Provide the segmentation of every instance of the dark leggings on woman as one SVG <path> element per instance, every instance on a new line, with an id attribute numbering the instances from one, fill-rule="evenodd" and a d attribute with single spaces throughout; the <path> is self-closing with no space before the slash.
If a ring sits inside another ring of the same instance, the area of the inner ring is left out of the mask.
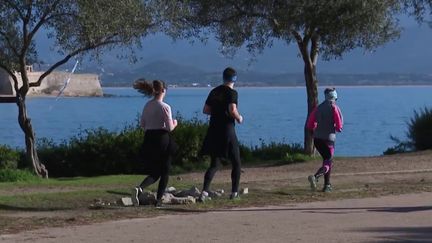
<path id="1" fill-rule="evenodd" d="M 326 140 L 315 138 L 314 140 L 314 144 L 316 148 L 322 157 L 323 158 L 323 162 L 322 167 L 319 168 L 315 175 L 316 179 L 324 175 L 324 185 L 330 185 L 330 176 L 332 168 L 332 162 L 334 151 L 334 142 L 327 140 Z"/>
<path id="2" fill-rule="evenodd" d="M 145 188 L 154 183 L 159 179 L 160 179 L 157 192 L 157 199 L 160 200 L 165 192 L 166 187 L 168 183 L 170 166 L 171 165 L 172 155 L 176 149 L 176 145 L 169 135 L 169 133 L 165 130 L 147 130 L 145 134 L 142 157 L 145 159 L 144 162 L 146 170 L 148 176 L 143 180 L 139 186 L 141 189 Z"/>
<path id="3" fill-rule="evenodd" d="M 152 174 L 148 176 L 143 180 L 139 186 L 141 188 L 145 188 L 154 183 L 160 178 L 160 179 L 157 192 L 157 200 L 160 200 L 162 197 L 166 188 L 168 183 L 169 175 L 168 171 L 167 171 L 160 174 Z"/>
<path id="4" fill-rule="evenodd" d="M 232 187 L 232 192 L 238 192 L 241 170 L 241 164 L 239 148 L 238 147 L 233 149 L 233 150 L 229 152 L 229 160 L 231 161 L 232 167 L 231 175 Z M 213 156 L 211 156 L 211 162 L 210 166 L 206 172 L 204 178 L 203 192 L 204 191 L 209 191 L 210 184 L 214 176 L 217 171 L 221 166 L 221 158 Z"/>

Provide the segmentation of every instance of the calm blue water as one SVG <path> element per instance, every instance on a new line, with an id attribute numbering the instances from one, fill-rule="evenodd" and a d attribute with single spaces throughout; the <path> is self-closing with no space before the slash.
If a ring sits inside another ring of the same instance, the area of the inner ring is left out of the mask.
<path id="1" fill-rule="evenodd" d="M 337 135 L 336 154 L 340 156 L 379 155 L 387 148 L 395 144 L 388 138 L 393 135 L 401 138 L 405 137 L 406 123 L 413 114 L 413 110 L 427 106 L 432 108 L 432 86 L 428 87 L 338 87 L 339 98 L 338 103 L 344 115 L 345 125 L 343 133 Z M 101 126 L 109 129 L 116 130 L 123 128 L 126 123 L 134 123 L 147 99 L 132 89 L 126 88 L 105 88 L 104 93 L 119 95 L 115 97 L 95 98 L 32 98 L 27 99 L 28 109 L 37 137 L 48 137 L 58 142 L 78 133 L 80 129 L 93 128 Z M 238 88 L 239 96 L 239 108 L 244 118 L 244 123 L 237 126 L 239 140 L 248 145 L 255 145 L 261 142 L 279 141 L 303 143 L 303 129 L 306 113 L 306 92 L 304 87 L 297 88 Z M 183 117 L 190 118 L 196 116 L 202 119 L 207 119 L 201 113 L 202 107 L 210 89 L 193 89 L 180 88 L 169 90 L 166 100 L 172 107 L 174 113 L 179 112 Z M 24 136 L 17 123 L 17 108 L 15 104 L 0 104 L 1 120 L 0 144 L 7 144 L 13 147 L 24 147 Z M 322 100 L 322 92 L 320 88 L 320 100 Z"/>

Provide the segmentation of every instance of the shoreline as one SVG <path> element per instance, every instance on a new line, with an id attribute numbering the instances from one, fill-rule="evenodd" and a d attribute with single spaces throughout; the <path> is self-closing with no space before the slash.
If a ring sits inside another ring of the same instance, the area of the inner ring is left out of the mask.
<path id="1" fill-rule="evenodd" d="M 420 85 L 406 84 L 407 85 L 401 84 L 402 85 L 397 84 L 399 85 L 322 85 L 317 87 L 320 88 L 332 87 L 341 88 L 381 88 L 402 87 L 432 87 L 432 84 L 428 85 L 429 84 L 418 84 Z M 284 88 L 290 89 L 291 88 L 305 88 L 305 86 L 235 86 L 236 89 L 242 89 L 257 88 L 261 89 Z M 175 87 L 170 87 L 167 89 L 209 89 L 214 88 L 217 86 L 206 87 L 202 86 L 198 87 L 182 86 L 179 86 Z M 132 87 L 126 86 L 102 86 L 102 89 L 133 89 Z"/>

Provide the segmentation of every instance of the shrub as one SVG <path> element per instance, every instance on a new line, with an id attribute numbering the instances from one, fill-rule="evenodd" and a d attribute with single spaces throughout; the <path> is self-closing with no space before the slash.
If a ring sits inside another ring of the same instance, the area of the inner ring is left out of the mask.
<path id="1" fill-rule="evenodd" d="M 271 142 L 268 144 L 262 142 L 260 146 L 255 146 L 252 150 L 252 157 L 257 159 L 264 160 L 280 160 L 285 158 L 287 154 L 302 153 L 303 153 L 303 150 L 300 144 L 288 144 L 281 142 Z"/>
<path id="2" fill-rule="evenodd" d="M 68 140 L 57 144 L 50 140 L 45 138 L 38 140 L 38 146 L 39 156 L 49 171 L 51 177 L 89 176 L 113 174 L 128 174 L 141 173 L 142 166 L 141 163 L 140 152 L 144 136 L 144 131 L 137 125 L 127 125 L 119 132 L 113 132 L 101 127 L 93 129 L 87 129 L 82 131 Z M 207 129 L 207 124 L 195 118 L 187 121 L 178 116 L 179 125 L 174 131 L 172 135 L 179 147 L 178 152 L 172 162 L 177 171 L 188 171 L 202 168 L 207 165 L 198 159 L 198 153 Z"/>
<path id="3" fill-rule="evenodd" d="M 300 144 L 292 143 L 294 144 L 289 144 L 282 142 L 272 142 L 268 144 L 263 142 L 258 146 L 254 146 L 248 147 L 240 144 L 240 152 L 242 161 L 246 162 L 261 161 L 273 161 L 277 160 L 287 162 L 289 163 L 294 162 L 301 162 L 307 160 L 308 156 L 304 155 L 304 151 Z"/>
<path id="4" fill-rule="evenodd" d="M 414 117 L 409 120 L 408 127 L 408 132 L 407 136 L 409 140 L 415 149 L 416 150 L 424 150 L 432 148 L 432 109 L 425 108 L 418 112 L 414 110 Z"/>
<path id="5" fill-rule="evenodd" d="M 3 169 L 17 169 L 20 158 L 20 153 L 16 150 L 14 150 L 9 147 L 4 145 L 0 145 L 0 170 Z"/>
<path id="6" fill-rule="evenodd" d="M 0 182 L 10 182 L 27 181 L 31 181 L 40 180 L 40 178 L 35 175 L 35 174 L 28 170 L 5 169 L 4 169 L 0 169 Z"/>
<path id="7" fill-rule="evenodd" d="M 144 132 L 139 126 L 135 125 L 127 125 L 119 132 L 110 131 L 102 127 L 80 131 L 77 135 L 57 144 L 50 140 L 45 138 L 38 140 L 38 147 L 39 157 L 48 169 L 50 176 L 55 177 L 90 176 L 114 174 L 138 174 L 142 172 L 141 148 L 144 137 Z M 207 123 L 196 118 L 185 120 L 177 114 L 178 126 L 173 132 L 172 136 L 178 145 L 179 149 L 172 162 L 173 168 L 171 172 L 176 173 L 206 169 L 209 162 L 208 157 L 200 158 L 198 154 L 208 127 Z M 299 144 L 271 143 L 267 144 L 263 142 L 260 146 L 250 147 L 240 145 L 241 158 L 243 162 L 273 160 L 292 162 L 302 161 L 302 149 Z"/>
<path id="8" fill-rule="evenodd" d="M 416 151 L 421 150 L 432 149 L 432 109 L 425 108 L 418 111 L 414 111 L 414 115 L 407 124 L 408 128 L 408 132 L 406 133 L 408 140 L 406 141 L 402 141 L 399 139 L 392 136 L 391 135 L 391 139 L 397 144 L 395 146 L 387 149 L 383 154 L 391 154 L 407 152 L 412 150 Z"/>
<path id="9" fill-rule="evenodd" d="M 187 167 L 191 169 L 199 167 L 199 163 L 202 163 L 198 155 L 202 145 L 202 142 L 206 133 L 208 127 L 207 123 L 197 118 L 193 118 L 190 120 L 184 120 L 181 116 L 177 115 L 178 125 L 176 129 L 172 133 L 173 137 L 177 144 L 179 149 L 173 161 L 173 165 L 181 167 Z"/>
<path id="10" fill-rule="evenodd" d="M 39 157 L 45 164 L 51 176 L 86 176 L 116 174 L 131 174 L 139 171 L 138 152 L 142 144 L 144 133 L 138 126 L 126 125 L 119 133 L 113 132 L 101 127 L 93 129 L 88 129 L 81 131 L 78 135 L 74 136 L 68 141 L 64 141 L 58 145 L 51 141 L 53 140 L 43 139 L 39 141 Z"/>

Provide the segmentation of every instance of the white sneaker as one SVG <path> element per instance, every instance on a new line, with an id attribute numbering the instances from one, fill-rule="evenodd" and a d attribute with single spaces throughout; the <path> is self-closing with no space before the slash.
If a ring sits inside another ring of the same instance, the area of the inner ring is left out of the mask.
<path id="1" fill-rule="evenodd" d="M 134 206 L 139 206 L 140 203 L 139 198 L 140 194 L 142 193 L 142 189 L 139 187 L 135 187 L 132 191 L 131 199 Z"/>
<path id="2" fill-rule="evenodd" d="M 314 175 L 310 175 L 309 177 L 308 175 L 308 180 L 310 184 L 311 189 L 312 191 L 316 191 L 317 185 L 317 180 L 315 176 Z"/>
<path id="3" fill-rule="evenodd" d="M 201 202 L 202 203 L 206 201 L 207 200 L 211 200 L 211 197 L 210 197 L 208 192 L 206 191 L 202 191 L 199 197 L 198 198 L 198 202 Z"/>

